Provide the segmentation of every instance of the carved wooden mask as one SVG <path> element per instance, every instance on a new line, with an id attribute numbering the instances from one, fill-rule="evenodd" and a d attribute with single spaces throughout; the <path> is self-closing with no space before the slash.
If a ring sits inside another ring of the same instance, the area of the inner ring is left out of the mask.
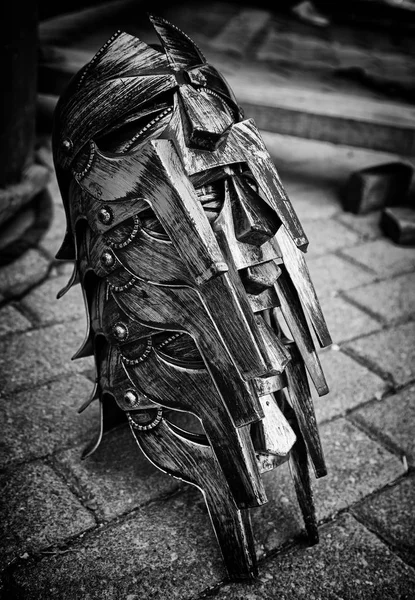
<path id="1" fill-rule="evenodd" d="M 248 509 L 267 502 L 261 474 L 289 459 L 310 540 L 318 539 L 306 460 L 309 455 L 317 477 L 326 473 L 306 372 L 321 395 L 328 391 L 309 329 L 310 323 L 322 347 L 332 343 L 303 257 L 308 242 L 254 121 L 245 119 L 227 83 L 185 34 L 162 18 L 150 17 L 163 46 L 151 47 L 127 33 L 117 32 L 73 80 L 56 108 L 53 138 L 55 165 L 69 226 L 57 258 L 75 260 L 74 274 L 62 293 L 80 281 L 88 315 L 88 330 L 84 344 L 74 357 L 95 355 L 97 376 L 95 388 L 87 404 L 98 399 L 102 408 L 101 432 L 84 454 L 88 455 L 97 448 L 113 407 L 127 416 L 133 433 L 144 454 L 161 469 L 202 489 L 230 577 L 251 577 L 257 572 Z M 199 429 L 179 427 L 178 413 L 194 414 Z"/>

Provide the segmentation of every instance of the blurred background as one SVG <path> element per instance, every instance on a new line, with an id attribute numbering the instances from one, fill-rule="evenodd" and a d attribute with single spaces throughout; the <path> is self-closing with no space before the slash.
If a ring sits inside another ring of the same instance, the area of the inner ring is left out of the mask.
<path id="1" fill-rule="evenodd" d="M 0 140 L 0 416 L 2 427 L 0 450 L 0 526 L 1 598 L 104 599 L 173 598 L 194 600 L 214 590 L 218 598 L 260 600 L 283 598 L 407 600 L 415 596 L 415 436 L 415 212 L 414 208 L 415 122 L 415 0 L 215 1 L 208 2 L 141 0 L 33 2 L 14 1 L 1 7 L 2 106 Z M 67 223 L 54 173 L 51 146 L 53 111 L 58 98 L 73 75 L 86 64 L 116 30 L 121 29 L 151 44 L 158 41 L 145 13 L 166 17 L 194 40 L 210 62 L 226 77 L 247 117 L 255 119 L 310 241 L 307 261 L 334 343 L 320 355 L 331 393 L 314 401 L 330 474 L 315 482 L 317 517 L 322 530 L 320 545 L 311 549 L 304 544 L 304 527 L 285 465 L 264 477 L 269 503 L 259 511 L 252 511 L 261 578 L 249 588 L 222 586 L 225 574 L 200 493 L 154 469 L 139 453 L 127 428 L 109 432 L 93 457 L 81 462 L 82 451 L 96 433 L 99 420 L 96 403 L 79 416 L 76 411 L 92 388 L 95 375 L 91 358 L 69 361 L 86 331 L 85 312 L 79 285 L 58 302 L 55 295 L 68 282 L 73 265 L 55 260 Z"/>

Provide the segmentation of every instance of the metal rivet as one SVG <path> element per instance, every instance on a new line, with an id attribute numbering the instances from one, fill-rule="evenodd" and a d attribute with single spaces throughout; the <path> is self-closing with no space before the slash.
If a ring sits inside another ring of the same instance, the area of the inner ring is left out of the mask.
<path id="1" fill-rule="evenodd" d="M 127 326 L 123 323 L 116 323 L 113 327 L 113 333 L 116 338 L 120 341 L 123 341 L 127 339 L 129 333 L 128 330 Z"/>
<path id="2" fill-rule="evenodd" d="M 134 406 L 138 401 L 138 397 L 137 393 L 133 390 L 128 390 L 124 395 L 124 399 L 126 403 L 130 406 Z"/>
<path id="3" fill-rule="evenodd" d="M 69 153 L 71 152 L 73 147 L 73 143 L 71 139 L 70 138 L 66 138 L 62 140 L 61 145 L 62 149 L 65 153 Z"/>
<path id="4" fill-rule="evenodd" d="M 113 266 L 115 262 L 115 258 L 111 251 L 106 251 L 102 254 L 101 259 L 101 261 L 103 265 L 107 267 L 111 267 Z"/>
<path id="5" fill-rule="evenodd" d="M 113 219 L 113 215 L 112 211 L 109 207 L 105 206 L 106 207 L 101 208 L 98 213 L 98 217 L 102 224 L 103 224 L 107 225 L 111 223 Z"/>

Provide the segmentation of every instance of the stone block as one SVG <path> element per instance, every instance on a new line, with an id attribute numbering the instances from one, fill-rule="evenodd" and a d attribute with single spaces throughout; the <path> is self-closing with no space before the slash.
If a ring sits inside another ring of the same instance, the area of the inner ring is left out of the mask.
<path id="1" fill-rule="evenodd" d="M 346 347 L 351 349 L 355 353 L 374 366 L 374 368 L 392 376 L 395 382 L 399 385 L 403 385 L 412 380 L 415 376 L 415 348 L 414 344 L 415 334 L 415 323 L 412 322 L 375 333 L 347 344 Z"/>
<path id="2" fill-rule="evenodd" d="M 201 494 L 195 489 L 188 488 L 183 494 L 167 500 L 146 505 L 126 519 L 94 533 L 71 546 L 71 552 L 46 558 L 35 564 L 22 564 L 15 574 L 16 582 L 23 597 L 33 599 L 40 598 L 48 588 L 50 600 L 63 597 L 67 588 L 74 596 L 103 599 L 124 598 L 136 594 L 138 598 L 193 598 L 206 588 L 223 579 L 224 573 L 219 550 L 210 526 Z M 319 481 L 317 500 L 319 519 L 326 518 L 388 483 L 400 474 L 399 460 L 351 424 L 341 420 L 322 427 L 323 442 L 328 458 L 330 477 Z M 294 501 L 292 484 L 285 489 L 284 476 L 278 478 L 278 472 L 265 477 L 270 503 L 256 512 L 262 513 L 262 523 L 254 516 L 257 539 L 265 550 L 273 550 L 278 543 L 277 525 L 282 520 L 297 515 L 293 523 L 287 520 L 286 535 L 302 527 Z M 320 483 L 326 486 L 320 492 Z"/>
<path id="3" fill-rule="evenodd" d="M 66 598 L 69 589 L 72 598 L 87 598 L 91 600 L 169 599 L 182 600 L 193 599 L 207 587 L 220 581 L 225 575 L 217 543 L 211 528 L 201 495 L 196 489 L 167 501 L 146 506 L 129 518 L 88 536 L 88 539 L 73 546 L 70 553 L 46 558 L 36 564 L 25 564 L 15 572 L 15 581 L 22 596 L 31 600 L 44 598 L 47 589 L 49 600 Z"/>
<path id="4" fill-rule="evenodd" d="M 95 404 L 79 416 L 77 410 L 92 388 L 91 382 L 82 376 L 74 375 L 73 376 L 13 395 L 12 399 L 3 402 L 0 408 L 0 420 L 4 425 L 2 439 L 0 446 L 0 466 L 3 467 L 13 461 L 23 461 L 47 455 L 69 444 L 84 443 L 92 438 L 99 426 L 99 416 Z"/>
<path id="5" fill-rule="evenodd" d="M 405 471 L 400 460 L 382 446 L 372 440 L 362 431 L 344 419 L 338 419 L 332 422 L 324 424 L 320 429 L 323 448 L 328 470 L 327 477 L 315 480 L 312 475 L 317 517 L 319 521 L 331 519 L 339 512 L 394 481 Z M 304 526 L 287 463 L 277 469 L 264 475 L 264 480 L 268 503 L 261 507 L 251 511 L 255 537 L 259 555 L 273 551 L 302 533 Z"/>
<path id="6" fill-rule="evenodd" d="M 310 243 L 308 253 L 308 257 L 314 257 L 334 251 L 342 248 L 356 245 L 360 239 L 359 235 L 340 223 L 332 219 L 320 219 L 316 220 L 303 220 L 302 224 Z"/>
<path id="7" fill-rule="evenodd" d="M 18 259 L 7 265 L 0 268 L 0 290 L 5 298 L 11 298 L 22 295 L 24 292 L 42 280 L 48 272 L 50 261 L 36 249 L 30 249 Z"/>
<path id="8" fill-rule="evenodd" d="M 317 420 L 321 422 L 345 414 L 359 405 L 376 397 L 381 397 L 390 386 L 378 376 L 367 369 L 342 352 L 331 350 L 320 354 L 320 358 L 330 391 L 328 395 L 320 397 L 313 391 L 313 395 Z"/>
<path id="9" fill-rule="evenodd" d="M 3 565 L 26 552 L 30 553 L 52 545 L 62 543 L 67 539 L 95 526 L 95 520 L 88 511 L 84 508 L 62 480 L 58 478 L 51 468 L 38 461 L 3 472 L 0 476 L 2 489 L 0 529 L 1 535 L 0 561 Z"/>
<path id="10" fill-rule="evenodd" d="M 378 239 L 350 249 L 343 250 L 342 253 L 350 257 L 355 261 L 376 272 L 378 276 L 384 278 L 401 273 L 412 271 L 415 267 L 415 248 L 398 246 L 389 240 L 383 239 Z"/>
<path id="11" fill-rule="evenodd" d="M 381 219 L 380 211 L 375 211 L 365 215 L 355 215 L 351 213 L 344 213 L 336 215 L 336 219 L 342 223 L 348 226 L 358 233 L 362 240 L 363 241 L 367 241 L 376 239 L 382 236 L 382 232 L 380 226 L 380 217 Z"/>
<path id="12" fill-rule="evenodd" d="M 409 164 L 395 161 L 393 162 L 375 165 L 362 169 L 351 174 L 344 191 L 344 196 L 343 203 L 345 210 L 357 214 L 363 214 L 380 209 L 386 206 L 395 206 L 404 203 L 410 186 L 413 174 L 413 167 Z"/>
<path id="13" fill-rule="evenodd" d="M 81 453 L 78 447 L 64 451 L 56 455 L 56 465 L 80 496 L 87 502 L 88 506 L 96 510 L 99 517 L 108 520 L 134 509 L 156 499 L 171 494 L 179 488 L 179 481 L 163 473 L 151 464 L 138 447 L 131 432 L 129 427 L 121 427 L 105 434 L 98 450 L 91 456 L 85 460 L 81 460 Z"/>
<path id="14" fill-rule="evenodd" d="M 326 320 L 334 344 L 340 344 L 349 340 L 371 333 L 380 329 L 381 324 L 366 313 L 347 301 L 343 298 L 338 296 L 330 298 L 324 298 L 321 303 L 324 316 Z M 353 298 L 353 291 L 348 294 Z M 365 288 L 357 288 L 357 292 Z"/>
<path id="15" fill-rule="evenodd" d="M 61 375 L 82 371 L 92 367 L 93 359 L 89 357 L 75 361 L 71 361 L 71 357 L 81 344 L 85 334 L 85 326 L 83 322 L 75 321 L 65 324 L 60 324 L 45 328 L 41 330 L 31 331 L 16 335 L 12 339 L 4 338 L 0 339 L 0 387 L 4 395 L 25 388 L 30 388 L 56 378 Z"/>
<path id="16" fill-rule="evenodd" d="M 372 281 L 375 279 L 375 274 L 354 264 L 336 255 L 328 255 L 316 258 L 310 258 L 307 262 L 315 288 L 319 297 L 334 296 L 337 291 L 351 289 Z"/>
<path id="17" fill-rule="evenodd" d="M 384 540 L 405 560 L 415 568 L 415 479 L 411 477 L 403 480 L 393 487 L 384 489 L 378 494 L 369 498 L 352 509 L 357 518 Z"/>
<path id="18" fill-rule="evenodd" d="M 346 292 L 346 296 L 352 300 L 380 317 L 384 322 L 389 324 L 395 322 L 405 320 L 415 314 L 415 273 L 411 273 L 403 275 L 367 285 L 348 292 Z"/>
<path id="19" fill-rule="evenodd" d="M 80 285 L 72 287 L 61 299 L 57 300 L 57 295 L 60 290 L 65 287 L 68 281 L 68 277 L 62 276 L 49 278 L 42 284 L 26 295 L 21 303 L 43 324 L 55 322 L 70 321 L 84 318 L 84 323 L 81 331 L 85 331 L 86 322 L 84 302 Z"/>
<path id="20" fill-rule="evenodd" d="M 333 524 L 327 524 L 321 531 L 321 542 L 312 548 L 303 548 L 277 555 L 263 564 L 258 580 L 254 583 L 230 583 L 221 587 L 214 597 L 218 600 L 304 600 L 338 600 L 394 600 L 398 599 L 409 600 L 415 595 L 415 572 L 395 555 L 375 536 L 349 515 L 345 515 Z"/>
<path id="21" fill-rule="evenodd" d="M 11 304 L 5 306 L 0 309 L 0 336 L 25 331 L 32 326 L 29 320 Z"/>
<path id="22" fill-rule="evenodd" d="M 411 207 L 395 207 L 391 208 L 387 208 L 383 211 L 380 225 L 386 236 L 396 243 L 402 245 L 415 245 L 415 210 Z"/>
<path id="23" fill-rule="evenodd" d="M 361 408 L 352 414 L 352 418 L 361 424 L 405 456 L 409 464 L 415 466 L 415 438 L 414 434 L 415 412 L 415 386 L 411 386 L 394 395 L 388 397 L 379 402 L 374 403 Z"/>

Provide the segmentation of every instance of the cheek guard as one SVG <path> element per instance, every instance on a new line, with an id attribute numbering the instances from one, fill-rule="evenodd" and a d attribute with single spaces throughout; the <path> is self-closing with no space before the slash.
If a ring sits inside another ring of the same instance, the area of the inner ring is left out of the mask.
<path id="1" fill-rule="evenodd" d="M 245 120 L 226 81 L 205 59 L 192 40 L 164 19 L 150 17 L 163 46 L 158 50 L 125 33 L 117 32 L 73 80 L 57 105 L 53 138 L 55 167 L 67 217 L 67 232 L 57 258 L 74 261 L 74 273 L 61 296 L 74 284 L 81 283 L 88 317 L 87 338 L 74 357 L 95 356 L 96 384 L 89 400 L 80 409 L 97 400 L 101 408 L 101 430 L 84 454 L 88 457 L 98 446 L 104 430 L 111 426 L 111 413 L 124 415 L 140 448 L 154 465 L 202 490 L 230 579 L 251 578 L 258 572 L 248 510 L 268 502 L 260 475 L 288 461 L 311 544 L 319 541 L 307 462 L 309 458 L 317 477 L 325 476 L 326 469 L 306 372 L 321 396 L 328 390 L 308 324 L 322 347 L 332 343 L 304 259 L 308 241 L 253 120 Z M 177 415 L 191 412 L 199 426 L 193 430 L 179 428 Z"/>

